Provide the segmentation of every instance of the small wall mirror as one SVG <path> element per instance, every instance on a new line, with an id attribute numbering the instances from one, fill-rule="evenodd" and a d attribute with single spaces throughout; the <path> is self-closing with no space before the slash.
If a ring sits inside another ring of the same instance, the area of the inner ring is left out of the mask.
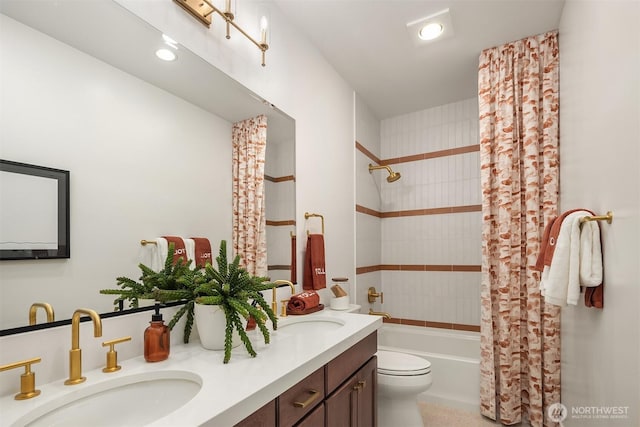
<path id="1" fill-rule="evenodd" d="M 70 258 L 69 195 L 69 175 L 68 171 L 4 160 L 0 159 L 0 260 Z"/>

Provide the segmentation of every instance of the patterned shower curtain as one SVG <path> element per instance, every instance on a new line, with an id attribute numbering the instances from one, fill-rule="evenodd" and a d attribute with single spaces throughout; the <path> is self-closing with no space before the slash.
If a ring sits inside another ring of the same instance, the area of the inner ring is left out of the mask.
<path id="1" fill-rule="evenodd" d="M 262 277 L 267 275 L 266 225 L 264 187 L 264 172 L 267 132 L 267 119 L 265 115 L 235 123 L 232 130 L 233 157 L 232 162 L 233 184 L 233 254 L 241 256 L 241 264 L 250 274 Z"/>
<path id="2" fill-rule="evenodd" d="M 560 307 L 545 304 L 539 289 L 540 274 L 533 270 L 540 246 L 544 225 L 549 218 L 557 215 L 558 193 L 558 115 L 559 111 L 558 84 L 559 65 L 557 32 L 551 32 L 482 51 L 479 63 L 479 114 L 483 228 L 481 304 L 481 413 L 506 425 L 529 421 L 533 427 L 556 424 L 548 420 L 545 412 L 549 404 L 560 402 Z"/>

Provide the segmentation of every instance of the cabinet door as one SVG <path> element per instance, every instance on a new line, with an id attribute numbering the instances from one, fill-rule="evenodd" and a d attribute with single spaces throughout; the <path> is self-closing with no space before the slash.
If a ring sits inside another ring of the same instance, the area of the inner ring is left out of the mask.
<path id="1" fill-rule="evenodd" d="M 357 393 L 357 425 L 361 427 L 375 427 L 377 424 L 377 407 L 376 403 L 377 395 L 377 358 L 374 356 L 366 365 L 361 368 L 355 376 L 357 380 L 355 386 L 358 388 Z"/>
<path id="2" fill-rule="evenodd" d="M 377 378 L 377 358 L 373 357 L 342 385 L 325 401 L 327 426 L 332 427 L 375 427 L 377 424 L 376 407 Z"/>
<path id="3" fill-rule="evenodd" d="M 340 386 L 325 402 L 326 410 L 326 425 L 330 427 L 357 427 L 357 415 L 358 395 L 357 380 L 354 376 Z"/>

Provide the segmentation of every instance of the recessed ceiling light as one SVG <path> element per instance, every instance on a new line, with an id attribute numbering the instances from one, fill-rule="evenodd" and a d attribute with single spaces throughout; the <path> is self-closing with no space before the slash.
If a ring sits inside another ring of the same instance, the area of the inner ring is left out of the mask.
<path id="1" fill-rule="evenodd" d="M 438 12 L 417 20 L 408 23 L 407 28 L 410 38 L 414 45 L 419 47 L 428 45 L 434 43 L 439 43 L 443 40 L 454 37 L 454 32 L 451 15 L 449 9 L 445 9 Z"/>
<path id="2" fill-rule="evenodd" d="M 156 56 L 161 59 L 165 61 L 172 61 L 176 59 L 176 57 L 175 53 L 167 49 L 162 48 L 164 49 L 158 49 L 156 52 Z"/>
<path id="3" fill-rule="evenodd" d="M 444 28 L 442 24 L 435 22 L 426 24 L 420 31 L 419 34 L 420 39 L 425 40 L 432 40 L 440 36 L 443 32 Z"/>

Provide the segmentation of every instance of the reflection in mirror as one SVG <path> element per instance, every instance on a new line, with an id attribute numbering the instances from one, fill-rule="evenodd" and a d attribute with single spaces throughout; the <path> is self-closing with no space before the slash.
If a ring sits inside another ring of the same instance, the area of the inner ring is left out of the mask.
<path id="1" fill-rule="evenodd" d="M 180 45 L 173 62 L 160 62 L 154 52 L 164 45 L 162 34 L 112 0 L 77 2 L 3 0 L 0 4 L 0 120 L 0 158 L 66 170 L 72 174 L 70 218 L 72 257 L 67 259 L 3 261 L 0 288 L 0 335 L 29 324 L 29 307 L 35 302 L 47 302 L 55 311 L 55 326 L 66 322 L 77 307 L 88 307 L 111 317 L 113 296 L 99 294 L 99 289 L 114 288 L 117 276 L 139 277 L 138 265 L 143 249 L 139 241 L 164 235 L 205 236 L 216 246 L 221 239 L 231 240 L 231 125 L 235 122 L 264 113 L 268 117 L 267 174 L 275 179 L 294 175 L 294 120 Z M 282 187 L 266 185 L 269 221 L 292 221 L 295 217 L 294 182 L 291 178 Z M 290 226 L 268 226 L 267 243 L 269 265 L 288 265 L 289 243 L 275 241 L 295 228 Z M 44 328 L 41 317 L 33 328 Z M 90 21 L 87 16 L 101 17 Z"/>

